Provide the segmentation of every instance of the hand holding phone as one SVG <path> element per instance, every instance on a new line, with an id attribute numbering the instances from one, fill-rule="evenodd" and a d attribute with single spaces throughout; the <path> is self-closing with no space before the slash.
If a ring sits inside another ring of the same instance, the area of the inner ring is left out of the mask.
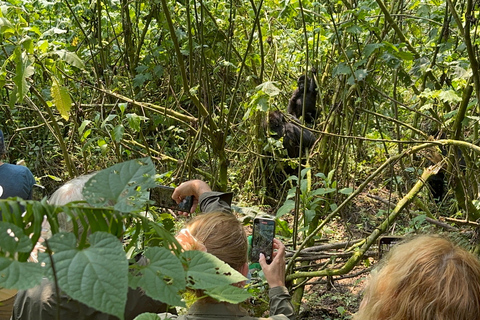
<path id="1" fill-rule="evenodd" d="M 253 228 L 252 245 L 250 253 L 250 258 L 251 262 L 259 262 L 260 254 L 261 253 L 264 255 L 267 262 L 269 265 L 272 261 L 273 257 L 273 247 L 275 232 L 275 222 L 273 219 L 261 218 L 254 218 Z"/>
<path id="2" fill-rule="evenodd" d="M 274 247 L 273 259 L 271 263 L 267 264 L 266 260 L 261 255 L 259 262 L 261 266 L 262 270 L 269 285 L 271 289 L 272 288 L 280 286 L 285 286 L 285 277 L 286 269 L 285 267 L 286 263 L 285 259 L 286 251 L 285 247 L 281 241 L 274 238 L 273 241 L 273 249 Z"/>
<path id="3" fill-rule="evenodd" d="M 211 191 L 211 189 L 205 181 L 199 180 L 190 180 L 180 184 L 180 185 L 176 187 L 172 195 L 172 197 L 175 201 L 180 202 L 187 196 L 193 195 L 193 201 L 190 213 L 193 213 L 197 207 L 200 197 L 203 193 Z"/>
<path id="4" fill-rule="evenodd" d="M 182 201 L 178 203 L 172 198 L 173 191 L 174 193 L 175 188 L 164 186 L 158 185 L 158 186 L 150 190 L 150 200 L 154 201 L 156 206 L 170 209 L 178 211 L 190 212 L 192 208 L 194 197 L 191 195 L 184 197 Z"/>

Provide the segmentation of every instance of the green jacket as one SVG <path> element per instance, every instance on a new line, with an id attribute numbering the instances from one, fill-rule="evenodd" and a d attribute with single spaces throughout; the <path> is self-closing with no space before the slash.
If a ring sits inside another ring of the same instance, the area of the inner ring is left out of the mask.
<path id="1" fill-rule="evenodd" d="M 286 287 L 274 287 L 269 290 L 270 306 L 270 318 L 260 318 L 250 317 L 246 311 L 238 305 L 227 303 L 206 303 L 199 301 L 193 304 L 188 311 L 186 315 L 181 315 L 179 316 L 168 313 L 164 313 L 158 314 L 159 318 L 163 320 L 169 319 L 180 320 L 197 320 L 220 319 L 227 320 L 231 319 L 242 320 L 259 320 L 263 319 L 280 320 L 291 320 L 295 319 L 295 315 L 293 307 L 290 300 L 290 296 Z"/>

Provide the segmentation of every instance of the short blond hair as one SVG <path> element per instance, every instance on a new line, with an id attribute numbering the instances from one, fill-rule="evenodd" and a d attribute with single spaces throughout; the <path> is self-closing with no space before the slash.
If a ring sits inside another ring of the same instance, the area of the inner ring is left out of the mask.
<path id="1" fill-rule="evenodd" d="M 212 254 L 221 260 L 227 263 L 234 269 L 239 270 L 247 261 L 247 256 L 248 244 L 246 234 L 241 224 L 232 213 L 214 212 L 212 213 L 205 213 L 197 216 L 187 224 L 187 228 L 196 239 L 205 245 L 207 252 Z"/>
<path id="2" fill-rule="evenodd" d="M 359 311 L 352 319 L 357 320 L 471 320 L 480 319 L 480 263 L 477 257 L 446 239 L 438 236 L 419 236 L 411 240 L 400 244 L 391 250 L 379 269 L 373 272 L 370 282 L 367 286 Z"/>

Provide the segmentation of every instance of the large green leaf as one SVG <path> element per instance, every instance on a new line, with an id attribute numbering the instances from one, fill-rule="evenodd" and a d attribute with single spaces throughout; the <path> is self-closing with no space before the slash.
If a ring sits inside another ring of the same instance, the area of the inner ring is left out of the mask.
<path id="1" fill-rule="evenodd" d="M 85 69 L 85 65 L 83 62 L 75 53 L 65 50 L 61 49 L 63 50 L 57 50 L 47 54 L 49 55 L 54 54 L 58 55 L 59 58 L 69 64 L 80 69 Z"/>
<path id="2" fill-rule="evenodd" d="M 151 313 L 144 313 L 134 318 L 134 320 L 158 320 L 162 319 L 157 314 Z M 166 319 L 168 319 L 167 317 Z"/>
<path id="3" fill-rule="evenodd" d="M 221 260 L 209 253 L 198 251 L 186 251 L 182 253 L 182 257 L 187 261 L 188 267 L 187 274 L 189 286 L 194 289 L 212 289 L 221 286 L 223 286 L 239 282 L 246 280 L 246 278 L 237 271 Z"/>
<path id="4" fill-rule="evenodd" d="M 0 17 L 0 34 L 1 34 L 7 39 L 11 36 L 15 34 L 15 30 L 14 27 L 9 20 L 3 17 Z"/>
<path id="5" fill-rule="evenodd" d="M 60 85 L 56 79 L 54 79 L 52 84 L 51 91 L 52 96 L 56 107 L 60 114 L 65 120 L 69 120 L 69 113 L 71 108 L 72 102 L 71 98 L 66 88 Z"/>
<path id="6" fill-rule="evenodd" d="M 251 297 L 250 293 L 244 289 L 231 285 L 226 285 L 224 286 L 219 286 L 212 288 L 206 290 L 205 293 L 211 297 L 216 299 L 220 301 L 224 301 L 235 304 L 240 303 Z"/>
<path id="7" fill-rule="evenodd" d="M 34 72 L 34 68 L 27 54 L 21 51 L 20 47 L 16 47 L 14 54 L 14 60 L 16 67 L 16 72 L 13 80 L 16 86 L 15 89 L 15 97 L 10 102 L 22 102 L 24 97 L 28 91 L 30 86 L 27 80 Z"/>
<path id="8" fill-rule="evenodd" d="M 43 271 L 41 265 L 37 263 L 21 262 L 15 261 L 4 257 L 0 257 L 0 286 L 9 289 L 13 289 L 24 290 L 33 287 L 41 282 L 43 275 Z"/>
<path id="9" fill-rule="evenodd" d="M 139 269 L 143 276 L 138 279 L 137 285 L 143 289 L 147 295 L 153 298 L 164 302 L 170 305 L 181 306 L 185 306 L 185 303 L 181 299 L 179 292 L 185 289 L 186 284 L 185 279 L 185 273 L 182 264 L 178 258 L 170 251 L 165 248 L 159 247 L 150 247 L 145 253 L 145 257 L 149 260 L 149 264 L 145 267 Z"/>
<path id="10" fill-rule="evenodd" d="M 0 251 L 4 253 L 8 252 L 12 254 L 12 255 L 16 252 L 29 252 L 32 248 L 32 244 L 30 238 L 24 234 L 23 230 L 17 226 L 11 223 L 5 222 L 0 221 Z"/>
<path id="11" fill-rule="evenodd" d="M 145 206 L 148 199 L 148 189 L 155 187 L 156 184 L 154 179 L 155 173 L 155 168 L 150 158 L 146 157 L 121 163 L 100 171 L 87 182 L 83 190 L 83 194 L 87 202 L 91 205 L 96 207 L 111 206 L 113 205 L 115 210 L 126 213 L 140 209 Z"/>
<path id="12" fill-rule="evenodd" d="M 294 209 L 295 205 L 295 201 L 291 200 L 286 200 L 282 206 L 282 207 L 279 208 L 276 215 L 276 218 L 279 218 L 288 213 L 290 213 L 290 211 Z"/>
<path id="13" fill-rule="evenodd" d="M 56 277 L 60 288 L 72 298 L 103 312 L 114 315 L 122 319 L 127 298 L 128 284 L 128 263 L 121 242 L 114 236 L 104 232 L 96 232 L 89 237 L 91 247 L 80 251 L 76 247 L 76 237 L 71 233 L 57 233 L 48 242 L 49 247 L 53 253 L 52 258 L 56 273 Z M 45 263 L 47 267 L 51 266 L 50 260 L 47 254 L 41 254 L 41 261 Z M 49 275 L 53 281 L 51 268 L 49 268 Z"/>

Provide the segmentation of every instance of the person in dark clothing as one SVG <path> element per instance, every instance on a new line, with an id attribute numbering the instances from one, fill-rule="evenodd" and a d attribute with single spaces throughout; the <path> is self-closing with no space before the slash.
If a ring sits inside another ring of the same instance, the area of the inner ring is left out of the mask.
<path id="1" fill-rule="evenodd" d="M 19 197 L 26 200 L 30 200 L 32 197 L 32 192 L 35 181 L 33 174 L 28 168 L 24 166 L 11 164 L 3 162 L 6 155 L 6 149 L 3 132 L 0 129 L 0 199 L 6 199 L 12 197 Z M 13 304 L 15 297 L 16 290 L 12 290 L 0 288 L 0 320 L 9 320 L 12 312 Z M 1 210 L 0 211 L 0 221 L 3 220 Z"/>
<path id="2" fill-rule="evenodd" d="M 33 174 L 28 168 L 24 166 L 5 163 L 3 161 L 6 155 L 6 149 L 2 130 L 0 130 L 0 199 L 6 199 L 10 197 L 19 197 L 26 200 L 30 200 L 32 197 L 32 191 L 35 180 Z"/>

